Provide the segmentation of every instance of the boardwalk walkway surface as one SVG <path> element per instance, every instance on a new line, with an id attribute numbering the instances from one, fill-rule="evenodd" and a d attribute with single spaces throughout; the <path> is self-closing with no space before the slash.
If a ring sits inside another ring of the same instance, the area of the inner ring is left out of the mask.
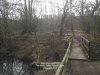
<path id="1" fill-rule="evenodd" d="M 80 44 L 78 40 L 77 39 L 73 39 L 73 41 L 72 50 L 69 58 L 72 59 L 83 59 L 81 60 L 85 59 L 83 60 L 87 59 L 81 47 L 80 48 Z"/>
<path id="2" fill-rule="evenodd" d="M 70 75 L 100 75 L 100 61 L 93 61 L 95 62 L 91 61 L 93 62 L 89 61 L 91 62 L 87 61 L 81 61 L 75 60 L 71 60 L 70 63 L 71 63 L 71 67 L 70 72 L 71 70 Z"/>
<path id="3" fill-rule="evenodd" d="M 100 75 L 100 61 L 93 61 L 83 60 L 88 58 L 85 57 L 85 56 L 84 52 L 83 52 L 79 42 L 77 39 L 74 39 L 72 47 L 72 50 L 69 58 L 71 59 L 70 62 L 71 66 L 70 70 L 70 74 L 68 75 Z M 78 59 L 79 59 L 79 60 L 75 60 Z M 73 61 L 73 59 L 74 59 L 74 60 Z M 82 60 L 80 60 L 80 59 L 81 59 Z"/>

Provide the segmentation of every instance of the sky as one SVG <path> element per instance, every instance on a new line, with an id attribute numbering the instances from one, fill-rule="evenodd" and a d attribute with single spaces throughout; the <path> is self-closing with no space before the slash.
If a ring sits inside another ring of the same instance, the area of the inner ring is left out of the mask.
<path id="1" fill-rule="evenodd" d="M 37 10 L 38 15 L 40 13 L 45 15 L 46 14 L 56 14 L 64 12 L 63 11 L 64 6 L 65 2 L 65 0 L 40 0 L 41 2 L 36 4 L 35 7 Z M 73 0 L 73 1 L 74 6 L 79 3 L 77 2 L 81 0 Z M 95 0 L 85 0 L 88 2 L 93 2 Z M 74 10 L 73 8 L 73 12 L 76 12 Z M 58 8 L 59 8 L 59 9 L 58 10 Z"/>
<path id="2" fill-rule="evenodd" d="M 38 2 L 34 3 L 34 6 L 36 10 L 35 12 L 36 12 L 38 16 L 41 15 L 49 15 L 56 14 L 57 16 L 58 13 L 62 13 L 63 12 L 63 8 L 66 0 L 35 0 Z M 80 0 L 72 0 L 74 1 L 73 4 L 76 5 L 78 4 Z M 23 4 L 23 0 L 7 0 L 10 2 L 22 1 Z M 85 0 L 88 2 L 93 2 L 96 0 Z M 73 11 L 74 12 L 75 12 L 74 8 Z M 59 8 L 59 9 L 58 10 L 58 8 Z"/>

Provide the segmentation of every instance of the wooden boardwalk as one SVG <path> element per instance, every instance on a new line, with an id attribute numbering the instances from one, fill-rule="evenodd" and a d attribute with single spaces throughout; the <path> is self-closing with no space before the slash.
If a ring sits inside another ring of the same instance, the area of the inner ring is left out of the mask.
<path id="1" fill-rule="evenodd" d="M 86 60 L 87 59 L 82 49 L 78 40 L 77 39 L 73 39 L 73 41 L 72 50 L 69 58 L 72 59 L 78 59 L 76 60 L 80 59 L 78 60 L 82 59 L 80 60 Z"/>
<path id="2" fill-rule="evenodd" d="M 72 60 L 69 60 L 70 64 L 71 64 L 70 71 L 69 75 L 100 75 L 100 61 L 88 61 L 85 54 L 82 49 L 78 40 L 77 39 L 73 39 L 72 52 L 71 50 L 70 57 L 68 57 Z"/>
<path id="3" fill-rule="evenodd" d="M 100 61 L 84 61 L 74 60 L 70 60 L 71 65 L 70 74 L 68 75 L 100 75 Z"/>

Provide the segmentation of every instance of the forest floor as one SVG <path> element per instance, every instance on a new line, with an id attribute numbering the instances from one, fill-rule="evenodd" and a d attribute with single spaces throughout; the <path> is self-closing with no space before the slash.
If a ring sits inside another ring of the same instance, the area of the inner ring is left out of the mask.
<path id="1" fill-rule="evenodd" d="M 12 53 L 16 56 L 21 59 L 25 59 L 25 60 L 29 59 L 35 62 L 50 62 L 61 61 L 63 57 L 65 52 L 64 49 L 65 44 L 64 41 L 60 42 L 58 38 L 58 35 L 55 33 L 49 33 L 51 32 L 47 33 L 42 33 L 38 32 L 36 36 L 33 34 L 27 37 L 25 36 L 20 36 L 16 35 L 16 37 L 12 38 L 11 41 L 11 46 L 8 45 L 8 47 L 3 47 L 6 49 L 0 51 L 3 51 L 3 53 L 8 52 L 10 54 Z M 8 44 L 10 44 L 9 42 Z M 4 51 L 5 50 L 7 51 Z"/>

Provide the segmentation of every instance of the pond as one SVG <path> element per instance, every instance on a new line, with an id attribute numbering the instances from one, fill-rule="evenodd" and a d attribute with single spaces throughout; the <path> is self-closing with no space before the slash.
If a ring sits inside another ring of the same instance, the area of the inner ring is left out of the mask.
<path id="1" fill-rule="evenodd" d="M 17 58 L 9 57 L 0 57 L 0 75 L 34 75 L 34 73 L 32 67 L 31 67 L 29 62 L 24 62 L 21 60 Z"/>

